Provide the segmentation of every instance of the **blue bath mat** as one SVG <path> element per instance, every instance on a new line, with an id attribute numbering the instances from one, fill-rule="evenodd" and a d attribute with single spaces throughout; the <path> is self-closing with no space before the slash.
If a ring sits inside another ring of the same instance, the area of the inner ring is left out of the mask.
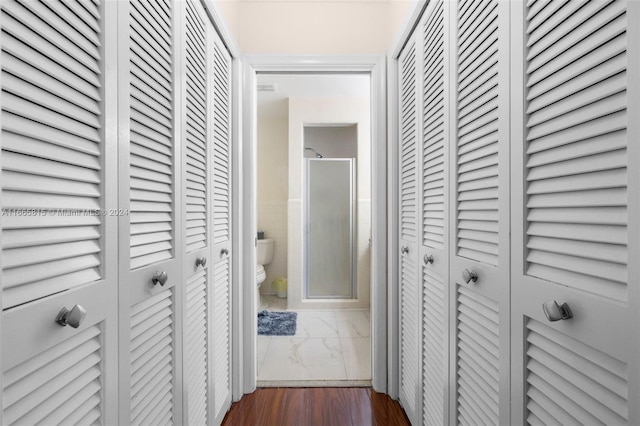
<path id="1" fill-rule="evenodd" d="M 267 311 L 265 310 L 258 313 L 258 335 L 273 336 L 292 336 L 296 334 L 297 320 L 297 312 L 285 312 Z"/>

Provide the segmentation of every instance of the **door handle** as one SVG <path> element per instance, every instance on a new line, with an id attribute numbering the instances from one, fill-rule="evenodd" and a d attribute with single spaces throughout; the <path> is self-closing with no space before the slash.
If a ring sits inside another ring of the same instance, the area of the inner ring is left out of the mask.
<path id="1" fill-rule="evenodd" d="M 220 252 L 220 257 L 222 257 L 229 254 L 229 252 L 227 248 L 222 248 Z"/>
<path id="2" fill-rule="evenodd" d="M 205 267 L 207 262 L 207 261 L 206 257 L 202 256 L 203 257 L 197 257 L 195 263 L 196 268 L 200 266 Z"/>
<path id="3" fill-rule="evenodd" d="M 409 249 L 408 246 L 402 246 L 401 249 L 401 254 L 405 254 L 409 253 Z"/>
<path id="4" fill-rule="evenodd" d="M 152 277 L 152 281 L 154 285 L 156 285 L 160 284 L 160 286 L 164 286 L 168 279 L 168 274 L 164 271 L 156 271 Z"/>
<path id="5" fill-rule="evenodd" d="M 553 300 L 542 303 L 544 304 L 542 306 L 546 317 L 550 322 L 554 322 L 560 320 L 566 320 L 572 318 L 573 316 L 572 312 L 568 304 L 566 303 L 559 305 L 557 301 Z"/>
<path id="6" fill-rule="evenodd" d="M 433 255 L 427 254 L 425 254 L 423 259 L 425 264 L 433 264 L 434 260 Z"/>
<path id="7" fill-rule="evenodd" d="M 55 320 L 59 325 L 64 326 L 68 325 L 74 328 L 78 328 L 81 324 L 86 316 L 86 310 L 80 304 L 75 304 L 70 311 L 65 307 L 63 307 L 57 316 Z"/>
<path id="8" fill-rule="evenodd" d="M 472 269 L 470 272 L 467 268 L 462 271 L 462 277 L 465 282 L 465 283 L 469 284 L 471 282 L 476 283 L 478 279 L 478 275 L 475 269 Z"/>

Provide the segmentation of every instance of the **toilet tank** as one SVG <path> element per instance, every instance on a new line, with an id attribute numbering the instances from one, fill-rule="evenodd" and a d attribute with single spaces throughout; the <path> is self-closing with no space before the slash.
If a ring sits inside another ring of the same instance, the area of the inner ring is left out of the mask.
<path id="1" fill-rule="evenodd" d="M 265 265 L 269 264 L 272 260 L 273 256 L 274 240 L 269 238 L 257 240 L 257 265 Z"/>

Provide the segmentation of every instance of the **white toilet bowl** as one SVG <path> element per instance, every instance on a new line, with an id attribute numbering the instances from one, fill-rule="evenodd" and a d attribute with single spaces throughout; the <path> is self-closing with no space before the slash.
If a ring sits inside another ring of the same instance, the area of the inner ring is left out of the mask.
<path id="1" fill-rule="evenodd" d="M 257 287 L 259 288 L 266 278 L 266 272 L 263 265 L 257 265 Z"/>
<path id="2" fill-rule="evenodd" d="M 273 246 L 274 242 L 273 239 L 263 239 L 258 241 L 257 249 L 257 253 L 256 282 L 257 282 L 256 289 L 256 306 L 258 311 L 260 308 L 260 294 L 259 289 L 261 285 L 266 279 L 266 272 L 264 266 L 270 263 L 273 257 Z"/>
<path id="3" fill-rule="evenodd" d="M 260 309 L 260 293 L 259 289 L 262 283 L 265 281 L 266 277 L 266 273 L 263 265 L 257 265 L 257 276 L 256 297 L 257 310 L 259 313 Z"/>

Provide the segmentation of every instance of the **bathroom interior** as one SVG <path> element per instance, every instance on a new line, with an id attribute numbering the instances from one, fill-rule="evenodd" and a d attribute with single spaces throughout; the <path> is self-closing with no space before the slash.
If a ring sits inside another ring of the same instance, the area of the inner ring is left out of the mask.
<path id="1" fill-rule="evenodd" d="M 258 324 L 257 349 L 257 386 L 338 386 L 371 385 L 370 257 L 371 229 L 371 130 L 370 79 L 368 75 L 341 74 L 258 74 L 257 121 L 257 267 L 256 292 Z"/>

